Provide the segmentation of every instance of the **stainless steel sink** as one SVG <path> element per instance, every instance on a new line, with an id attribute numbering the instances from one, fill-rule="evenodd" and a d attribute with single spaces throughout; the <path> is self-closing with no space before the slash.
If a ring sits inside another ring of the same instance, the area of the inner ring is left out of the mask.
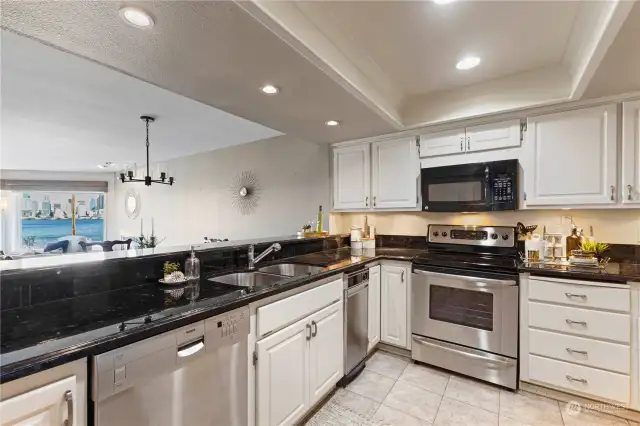
<path id="1" fill-rule="evenodd" d="M 320 266 L 315 266 L 302 264 L 288 263 L 284 263 L 282 264 L 277 264 L 263 267 L 258 269 L 259 272 L 261 272 L 280 275 L 288 277 L 298 277 L 303 276 L 314 275 L 322 271 L 324 268 Z"/>
<path id="2" fill-rule="evenodd" d="M 210 281 L 242 287 L 253 287 L 268 286 L 287 279 L 289 277 L 274 275 L 272 275 L 259 272 L 242 272 L 240 273 L 233 273 L 215 277 L 207 279 Z"/>

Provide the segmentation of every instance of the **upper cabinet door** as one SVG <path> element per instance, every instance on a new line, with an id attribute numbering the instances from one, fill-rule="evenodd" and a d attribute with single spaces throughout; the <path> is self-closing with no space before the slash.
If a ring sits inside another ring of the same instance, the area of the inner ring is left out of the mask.
<path id="1" fill-rule="evenodd" d="M 363 209 L 371 207 L 370 198 L 370 144 L 362 144 L 354 146 L 338 147 L 334 148 L 333 153 L 333 161 L 334 209 Z"/>
<path id="2" fill-rule="evenodd" d="M 400 139 L 373 143 L 372 147 L 373 157 L 372 188 L 372 207 L 377 209 L 388 208 L 415 208 L 417 204 L 417 184 L 419 173 L 419 163 L 417 155 L 417 148 L 415 138 L 409 137 Z"/>
<path id="3" fill-rule="evenodd" d="M 69 413 L 76 419 L 78 414 L 77 403 L 82 404 L 82 401 L 73 400 L 77 397 L 77 388 L 76 375 L 41 387 L 0 402 L 0 426 L 58 426 L 64 424 L 67 420 L 71 421 Z"/>
<path id="4" fill-rule="evenodd" d="M 603 106 L 528 118 L 526 141 L 521 161 L 524 171 L 525 202 L 527 206 L 540 206 L 614 204 L 618 199 L 616 189 L 617 162 L 616 123 L 617 105 Z"/>
<path id="5" fill-rule="evenodd" d="M 521 141 L 520 120 L 512 120 L 495 123 L 493 123 L 466 128 L 466 151 L 471 152 L 496 149 L 501 149 L 519 146 Z"/>
<path id="6" fill-rule="evenodd" d="M 623 203 L 634 204 L 640 204 L 640 101 L 634 101 L 623 103 L 623 115 L 622 156 L 622 199 Z"/>
<path id="7" fill-rule="evenodd" d="M 465 129 L 457 129 L 448 131 L 422 135 L 420 137 L 420 157 L 426 157 L 464 153 L 466 149 Z"/>

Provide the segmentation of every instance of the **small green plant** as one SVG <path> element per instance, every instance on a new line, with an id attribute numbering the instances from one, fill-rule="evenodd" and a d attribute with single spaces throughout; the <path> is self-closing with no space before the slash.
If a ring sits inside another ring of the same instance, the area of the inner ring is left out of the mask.
<path id="1" fill-rule="evenodd" d="M 165 276 L 172 274 L 173 272 L 177 272 L 180 271 L 180 263 L 178 262 L 170 262 L 168 261 L 164 263 L 163 270 Z"/>
<path id="2" fill-rule="evenodd" d="M 23 245 L 27 247 L 30 251 L 32 249 L 35 244 L 36 237 L 34 236 L 28 236 L 23 238 Z"/>
<path id="3" fill-rule="evenodd" d="M 596 254 L 600 254 L 608 250 L 610 246 L 608 244 L 595 241 L 584 240 L 581 245 L 581 250 L 589 252 L 592 252 Z"/>
<path id="4" fill-rule="evenodd" d="M 148 237 L 142 234 L 138 237 L 133 237 L 132 239 L 138 246 L 138 248 L 154 248 L 160 244 L 165 239 L 159 239 L 153 234 Z"/>

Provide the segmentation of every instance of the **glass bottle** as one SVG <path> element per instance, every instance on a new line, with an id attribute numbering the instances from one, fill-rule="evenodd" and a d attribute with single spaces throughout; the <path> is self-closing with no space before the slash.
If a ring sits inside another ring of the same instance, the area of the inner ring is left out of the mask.
<path id="1" fill-rule="evenodd" d="M 185 265 L 185 275 L 188 280 L 197 279 L 200 277 L 200 263 L 199 259 L 195 255 L 195 246 L 191 245 L 191 257 L 186 260 Z"/>
<path id="2" fill-rule="evenodd" d="M 323 214 L 322 207 L 320 204 L 319 208 L 318 215 L 317 227 L 316 232 L 320 233 L 323 232 Z"/>
<path id="3" fill-rule="evenodd" d="M 566 257 L 568 258 L 572 256 L 572 251 L 580 248 L 581 244 L 581 239 L 578 234 L 578 230 L 576 226 L 572 225 L 571 235 L 567 236 L 566 241 Z"/>

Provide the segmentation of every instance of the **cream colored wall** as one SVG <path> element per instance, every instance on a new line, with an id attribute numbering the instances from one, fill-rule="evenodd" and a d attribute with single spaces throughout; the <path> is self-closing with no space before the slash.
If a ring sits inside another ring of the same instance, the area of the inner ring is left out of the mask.
<path id="1" fill-rule="evenodd" d="M 368 213 L 368 223 L 376 226 L 376 232 L 380 234 L 403 235 L 426 235 L 428 224 L 492 225 L 500 225 L 513 226 L 519 221 L 527 225 L 537 224 L 540 228 L 536 231 L 541 233 L 544 225 L 549 232 L 568 231 L 571 220 L 562 217 L 571 216 L 574 222 L 589 235 L 589 226 L 593 227 L 594 237 L 599 241 L 618 244 L 640 244 L 640 210 L 524 210 L 513 212 L 500 212 L 469 214 L 428 213 L 416 212 L 388 213 Z M 348 233 L 352 225 L 362 226 L 364 222 L 364 213 L 334 213 L 329 216 L 330 233 Z"/>

